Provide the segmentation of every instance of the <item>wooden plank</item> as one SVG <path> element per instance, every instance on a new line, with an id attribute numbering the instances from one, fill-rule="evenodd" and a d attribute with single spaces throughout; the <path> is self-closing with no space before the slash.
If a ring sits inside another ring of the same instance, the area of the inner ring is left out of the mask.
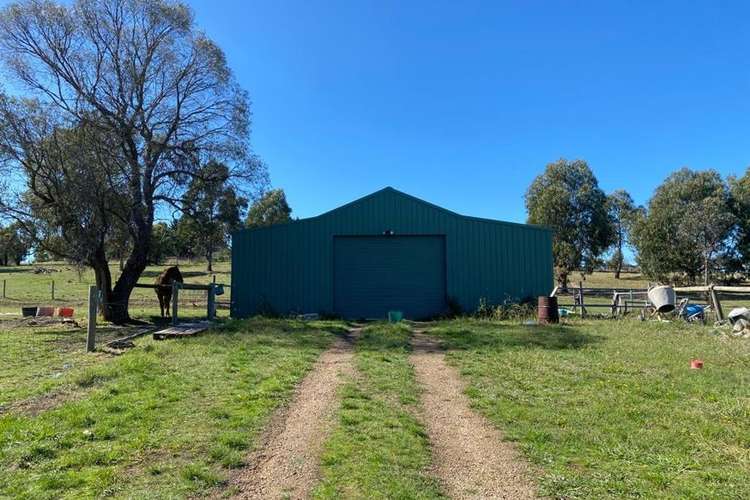
<path id="1" fill-rule="evenodd" d="M 750 293 L 750 287 L 744 286 L 716 286 L 712 288 L 717 292 L 730 293 Z"/>
<path id="2" fill-rule="evenodd" d="M 133 333 L 124 337 L 119 338 L 111 341 L 106 344 L 107 347 L 114 348 L 119 344 L 131 341 L 141 336 L 149 333 L 154 330 L 152 326 L 148 326 L 137 330 Z"/>
<path id="3" fill-rule="evenodd" d="M 182 290 L 209 290 L 212 284 L 207 284 L 184 283 L 180 285 Z M 160 285 L 141 283 L 134 284 L 134 288 L 139 288 L 156 289 L 160 287 Z M 218 284 L 224 287 L 228 287 L 228 285 Z M 168 285 L 161 285 L 162 286 L 170 286 Z"/>
<path id="4" fill-rule="evenodd" d="M 200 323 L 189 323 L 182 325 L 169 327 L 153 333 L 153 338 L 156 340 L 163 340 L 169 338 L 176 338 L 193 336 L 206 330 L 210 327 L 210 323 L 204 322 Z"/>
<path id="5" fill-rule="evenodd" d="M 688 286 L 686 287 L 675 287 L 674 290 L 676 292 L 681 292 L 685 293 L 694 292 L 708 292 L 710 287 L 706 286 Z"/>

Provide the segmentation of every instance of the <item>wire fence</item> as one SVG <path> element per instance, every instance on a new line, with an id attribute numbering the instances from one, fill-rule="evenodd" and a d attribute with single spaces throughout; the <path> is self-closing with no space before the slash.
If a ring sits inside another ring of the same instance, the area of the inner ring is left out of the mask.
<path id="1" fill-rule="evenodd" d="M 0 284 L 0 308 L 7 314 L 17 308 L 19 315 L 23 306 L 81 306 L 86 304 L 89 283 L 52 280 L 44 284 L 36 283 L 32 286 L 20 279 L 1 279 Z M 179 307 L 184 308 L 205 308 L 208 300 L 208 290 L 183 289 L 179 297 Z M 159 307 L 158 297 L 153 289 L 135 288 L 131 294 L 128 304 L 129 308 L 135 307 Z M 230 286 L 219 284 L 216 305 L 219 310 L 229 309 Z M 123 307 L 124 303 L 111 303 L 112 307 Z"/>

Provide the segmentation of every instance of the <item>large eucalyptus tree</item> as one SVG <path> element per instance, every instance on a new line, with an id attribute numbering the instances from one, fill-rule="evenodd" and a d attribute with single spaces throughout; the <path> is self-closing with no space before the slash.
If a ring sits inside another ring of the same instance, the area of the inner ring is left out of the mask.
<path id="1" fill-rule="evenodd" d="M 33 227 L 36 213 L 44 212 L 63 240 L 80 240 L 75 257 L 93 267 L 107 305 L 104 316 L 119 323 L 129 319 L 127 304 L 131 292 L 147 263 L 155 214 L 161 203 L 178 208 L 187 185 L 210 159 L 229 165 L 231 179 L 246 190 L 265 181 L 265 168 L 252 154 L 249 145 L 250 110 L 248 97 L 234 79 L 222 50 L 195 26 L 192 11 L 183 3 L 164 0 L 78 0 L 70 4 L 39 0 L 26 0 L 6 6 L 0 14 L 0 57 L 4 63 L 2 75 L 13 92 L 0 100 L 0 153 L 19 180 L 13 185 L 17 196 L 1 200 L 6 213 Z M 90 241 L 105 241 L 115 218 L 126 225 L 132 248 L 117 279 L 113 281 L 104 252 Z M 83 199 L 88 222 L 71 223 L 71 216 Z M 92 143 L 81 143 L 81 138 L 61 142 L 60 136 L 82 130 Z M 75 196 L 51 188 L 65 179 L 65 188 L 79 191 Z M 63 155 L 68 163 L 57 161 L 55 155 Z M 91 180 L 86 180 L 85 169 L 91 171 Z"/>

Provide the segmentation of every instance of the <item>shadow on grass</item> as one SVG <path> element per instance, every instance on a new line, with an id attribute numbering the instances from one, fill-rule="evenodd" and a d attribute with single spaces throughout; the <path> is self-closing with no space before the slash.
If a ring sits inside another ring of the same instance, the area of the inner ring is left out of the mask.
<path id="1" fill-rule="evenodd" d="M 32 271 L 32 268 L 24 267 L 1 267 L 0 270 L 0 274 L 21 273 L 27 273 Z"/>
<path id="2" fill-rule="evenodd" d="M 512 348 L 536 348 L 548 350 L 557 350 L 578 349 L 592 345 L 602 341 L 604 337 L 581 332 L 574 327 L 558 325 L 554 326 L 492 324 L 488 325 L 477 324 L 476 326 L 470 327 L 464 325 L 450 326 L 441 326 L 429 332 L 441 338 L 444 347 L 450 350 L 474 350 L 481 349 L 500 350 Z"/>

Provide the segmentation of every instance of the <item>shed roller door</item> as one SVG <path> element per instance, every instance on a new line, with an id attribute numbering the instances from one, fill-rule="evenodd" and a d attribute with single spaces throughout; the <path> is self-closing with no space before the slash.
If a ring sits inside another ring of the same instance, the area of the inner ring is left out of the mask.
<path id="1" fill-rule="evenodd" d="M 375 236 L 371 237 L 334 237 L 334 307 L 336 313 L 346 318 L 384 319 L 390 310 L 402 311 L 405 317 L 412 319 L 424 319 L 443 313 L 446 309 L 445 242 L 442 236 Z"/>

